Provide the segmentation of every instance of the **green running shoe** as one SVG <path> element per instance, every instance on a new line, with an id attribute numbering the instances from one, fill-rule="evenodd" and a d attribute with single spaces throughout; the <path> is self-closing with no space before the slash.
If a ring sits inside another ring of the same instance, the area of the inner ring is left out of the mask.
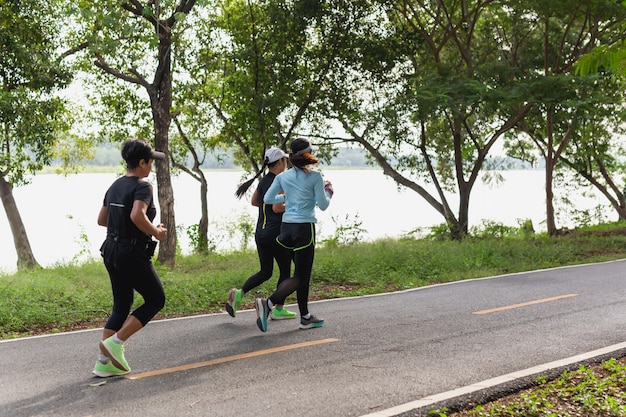
<path id="1" fill-rule="evenodd" d="M 119 344 L 115 343 L 112 336 L 100 342 L 100 346 L 102 351 L 111 361 L 113 365 L 120 370 L 130 372 L 130 368 L 125 358 L 124 353 L 124 344 Z"/>
<path id="2" fill-rule="evenodd" d="M 236 314 L 242 300 L 242 290 L 233 288 L 229 292 L 228 296 L 228 300 L 225 305 L 226 310 L 231 317 L 236 317 Z"/>
<path id="3" fill-rule="evenodd" d="M 110 360 L 105 364 L 97 360 L 92 373 L 95 375 L 102 378 L 115 376 L 119 376 L 127 374 L 130 372 L 130 368 L 128 371 L 121 370 L 115 367 Z"/>
<path id="4" fill-rule="evenodd" d="M 285 308 L 279 309 L 277 308 L 273 308 L 270 314 L 270 318 L 273 320 L 276 320 L 293 319 L 297 317 L 297 313 L 290 311 Z"/>

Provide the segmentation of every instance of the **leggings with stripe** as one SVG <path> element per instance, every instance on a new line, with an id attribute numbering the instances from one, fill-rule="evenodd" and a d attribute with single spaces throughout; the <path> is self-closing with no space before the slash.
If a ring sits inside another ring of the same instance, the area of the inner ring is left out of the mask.
<path id="1" fill-rule="evenodd" d="M 284 304 L 286 298 L 295 291 L 297 292 L 297 298 L 300 315 L 303 316 L 309 313 L 308 308 L 308 301 L 310 281 L 315 249 L 315 227 L 314 223 L 283 223 L 281 225 L 281 232 L 277 239 L 279 244 L 292 251 L 293 255 L 293 261 L 295 266 L 293 277 L 287 279 L 280 283 L 277 289 L 269 298 L 273 304 Z"/>

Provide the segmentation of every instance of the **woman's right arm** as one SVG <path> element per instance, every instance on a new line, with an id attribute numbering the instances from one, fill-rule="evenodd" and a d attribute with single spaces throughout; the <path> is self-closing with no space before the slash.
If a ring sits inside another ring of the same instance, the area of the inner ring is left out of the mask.
<path id="1" fill-rule="evenodd" d="M 107 227 L 107 207 L 103 205 L 100 210 L 98 216 L 97 221 L 98 225 L 102 226 Z"/>
<path id="2" fill-rule="evenodd" d="M 251 205 L 257 207 L 261 204 L 259 204 L 258 191 L 258 187 L 254 192 L 251 198 Z"/>

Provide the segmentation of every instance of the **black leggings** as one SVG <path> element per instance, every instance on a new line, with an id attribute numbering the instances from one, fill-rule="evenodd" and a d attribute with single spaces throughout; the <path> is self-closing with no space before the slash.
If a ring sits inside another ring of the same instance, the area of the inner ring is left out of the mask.
<path id="1" fill-rule="evenodd" d="M 274 238 L 268 242 L 256 240 L 256 241 L 258 255 L 260 263 L 260 271 L 249 277 L 242 286 L 242 290 L 247 293 L 271 278 L 273 274 L 274 259 L 275 259 L 279 269 L 279 277 L 277 287 L 286 279 L 290 278 L 291 262 L 291 255 L 290 251 L 277 243 Z"/>
<path id="2" fill-rule="evenodd" d="M 101 250 L 105 265 L 110 277 L 113 296 L 113 307 L 112 312 L 104 327 L 109 330 L 118 331 L 128 317 L 133 304 L 135 290 L 143 297 L 144 303 L 131 313 L 145 326 L 165 305 L 165 295 L 162 284 L 150 259 L 141 245 L 129 244 L 119 244 L 107 239 Z"/>
<path id="3" fill-rule="evenodd" d="M 315 225 L 312 223 L 282 223 L 281 228 L 281 233 L 277 239 L 278 243 L 291 250 L 293 254 L 293 259 L 295 266 L 293 277 L 282 282 L 274 293 L 269 298 L 273 304 L 284 304 L 286 298 L 295 291 L 297 291 L 297 298 L 300 315 L 303 316 L 309 313 L 308 308 L 308 301 L 310 281 L 315 249 Z"/>

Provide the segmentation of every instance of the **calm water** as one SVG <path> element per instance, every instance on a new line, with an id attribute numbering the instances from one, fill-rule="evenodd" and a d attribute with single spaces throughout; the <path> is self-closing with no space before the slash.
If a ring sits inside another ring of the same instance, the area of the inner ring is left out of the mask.
<path id="1" fill-rule="evenodd" d="M 96 219 L 105 191 L 117 176 L 113 174 L 78 174 L 65 177 L 53 174 L 35 176 L 33 184 L 13 190 L 36 260 L 44 266 L 98 257 L 98 248 L 105 235 L 105 228 L 97 226 Z M 443 223 L 443 218 L 417 194 L 409 190 L 399 191 L 396 185 L 379 170 L 327 170 L 323 176 L 333 182 L 335 194 L 330 207 L 325 211 L 317 211 L 319 240 L 333 235 L 337 226 L 351 226 L 360 220 L 364 240 L 372 240 L 383 237 L 398 237 L 417 228 Z M 479 182 L 473 189 L 470 205 L 470 226 L 480 225 L 485 219 L 517 227 L 519 219 L 531 219 L 536 230 L 545 230 L 542 224 L 545 220 L 543 171 L 504 171 L 505 182 L 496 186 L 488 186 Z M 257 209 L 249 204 L 249 197 L 239 200 L 234 197 L 234 191 L 242 179 L 242 172 L 220 171 L 208 171 L 209 192 L 208 197 L 210 225 L 209 233 L 218 250 L 242 248 L 242 238 L 236 227 L 242 218 L 255 223 Z M 199 184 L 186 174 L 173 179 L 177 226 L 184 228 L 196 223 L 200 220 Z M 0 217 L 0 270 L 6 272 L 15 270 L 16 256 L 12 237 L 6 216 Z M 589 208 L 606 203 L 595 198 L 581 197 L 575 201 L 581 207 Z M 189 242 L 185 232 L 179 232 L 179 243 L 184 252 L 188 252 Z M 604 209 L 610 219 L 616 217 L 609 210 Z M 455 199 L 452 208 L 457 211 Z"/>

